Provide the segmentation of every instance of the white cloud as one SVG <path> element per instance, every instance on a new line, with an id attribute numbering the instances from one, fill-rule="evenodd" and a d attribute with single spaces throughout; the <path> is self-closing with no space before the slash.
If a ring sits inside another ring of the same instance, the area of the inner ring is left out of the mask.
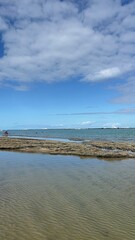
<path id="1" fill-rule="evenodd" d="M 93 124 L 93 122 L 89 121 L 85 121 L 81 122 L 81 125 L 84 126 L 88 126 Z"/>
<path id="2" fill-rule="evenodd" d="M 109 122 L 111 123 L 106 123 L 102 126 L 105 128 L 117 128 L 121 126 L 121 124 L 119 123 L 115 123 Z"/>
<path id="3" fill-rule="evenodd" d="M 77 116 L 86 115 L 119 115 L 124 114 L 126 115 L 131 114 L 135 114 L 135 109 L 133 106 L 132 108 L 130 107 L 128 108 L 120 109 L 112 111 L 105 111 L 89 112 L 81 112 L 67 113 L 57 114 L 55 115 L 59 115 L 63 116 L 61 115 L 65 116 L 64 115 L 68 116 L 77 115 L 75 116 L 79 115 Z M 85 125 L 93 123 L 94 122 L 88 121 L 84 121 L 80 124 L 83 125 Z M 121 100 L 117 99 L 119 100 L 115 100 L 119 102 Z"/>
<path id="4" fill-rule="evenodd" d="M 135 41 L 135 32 L 131 31 L 129 31 L 127 32 L 122 35 L 121 36 L 121 41 L 126 42 L 128 42 L 130 45 L 130 43 L 134 43 Z"/>
<path id="5" fill-rule="evenodd" d="M 119 113 L 122 114 L 135 114 L 135 108 L 126 108 L 128 109 L 123 109 L 119 110 Z"/>
<path id="6" fill-rule="evenodd" d="M 132 15 L 128 14 L 127 15 L 124 19 L 123 18 L 122 24 L 124 27 L 128 29 L 128 30 L 133 29 L 135 28 L 134 24 L 135 20 L 135 15 L 133 14 L 134 15 L 130 14 Z"/>
<path id="7" fill-rule="evenodd" d="M 48 82 L 61 81 L 75 76 L 79 76 L 86 81 L 98 81 L 105 80 L 116 77 L 135 70 L 135 55 L 133 55 L 135 42 L 135 26 L 133 23 L 135 19 L 134 13 L 135 5 L 135 1 L 122 7 L 119 1 L 107 0 L 79 1 L 77 5 L 76 1 L 44 0 L 25 0 L 21 1 L 15 0 L 0 0 L 1 7 L 0 10 L 0 28 L 2 36 L 2 40 L 4 45 L 4 54 L 0 59 L 0 83 L 6 85 L 6 82 L 13 84 L 14 81 L 24 87 L 28 83 L 38 81 Z"/>
<path id="8" fill-rule="evenodd" d="M 114 99 L 113 102 L 116 103 L 130 103 L 135 104 L 135 78 L 133 77 L 132 77 L 128 79 L 127 82 L 121 85 L 120 85 L 115 88 L 120 94 L 120 96 Z"/>
<path id="9" fill-rule="evenodd" d="M 93 80 L 100 80 L 101 78 L 101 80 L 115 77 L 119 76 L 122 72 L 118 67 L 113 67 L 115 68 L 105 69 L 104 69 L 97 73 L 95 75 L 93 78 Z M 93 77 L 89 78 L 92 79 L 92 78 Z"/>
<path id="10" fill-rule="evenodd" d="M 8 27 L 5 21 L 0 17 L 0 31 L 8 30 L 7 29 Z"/>

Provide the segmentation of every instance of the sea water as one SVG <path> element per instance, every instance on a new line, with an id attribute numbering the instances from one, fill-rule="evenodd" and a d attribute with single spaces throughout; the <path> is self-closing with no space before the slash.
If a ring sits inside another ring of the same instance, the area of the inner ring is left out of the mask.
<path id="1" fill-rule="evenodd" d="M 96 128 L 94 129 L 90 128 L 88 129 L 38 129 L 18 130 L 8 130 L 9 134 L 9 136 L 28 137 L 46 139 L 53 139 L 66 140 L 71 140 L 75 141 L 76 140 L 78 141 L 87 140 L 114 141 L 125 141 L 134 142 L 135 140 L 135 128 L 129 128 L 121 129 L 123 128 L 115 129 L 111 129 L 113 128 L 107 129 Z M 2 137 L 2 131 L 0 134 Z"/>
<path id="2" fill-rule="evenodd" d="M 0 239 L 3 240 L 106 240 L 135 240 L 135 159 L 131 160 L 113 161 L 107 161 L 95 159 L 80 159 L 79 157 L 46 155 L 40 154 L 33 154 L 6 152 L 0 152 Z"/>

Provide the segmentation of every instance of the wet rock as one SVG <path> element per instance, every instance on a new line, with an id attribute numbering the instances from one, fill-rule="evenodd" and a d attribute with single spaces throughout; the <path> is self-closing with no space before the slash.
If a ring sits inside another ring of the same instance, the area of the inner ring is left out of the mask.
<path id="1" fill-rule="evenodd" d="M 9 151 L 29 152 L 53 154 L 72 155 L 76 155 L 82 157 L 95 157 L 112 159 L 115 158 L 135 158 L 135 143 L 119 142 L 98 141 L 70 142 L 65 142 L 49 140 L 23 139 L 25 138 L 9 138 L 1 137 L 0 140 L 0 150 Z"/>

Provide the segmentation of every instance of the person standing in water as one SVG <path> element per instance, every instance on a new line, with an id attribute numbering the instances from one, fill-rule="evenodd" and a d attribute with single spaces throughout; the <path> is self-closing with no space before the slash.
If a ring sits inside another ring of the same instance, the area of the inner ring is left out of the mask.
<path id="1" fill-rule="evenodd" d="M 8 134 L 8 131 L 5 131 L 4 133 L 4 137 L 5 135 L 7 138 Z"/>

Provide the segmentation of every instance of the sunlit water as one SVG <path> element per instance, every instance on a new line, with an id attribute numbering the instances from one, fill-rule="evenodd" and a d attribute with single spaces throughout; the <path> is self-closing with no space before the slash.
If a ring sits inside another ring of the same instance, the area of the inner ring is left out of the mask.
<path id="1" fill-rule="evenodd" d="M 107 239 L 112 240 L 135 240 L 135 159 L 131 160 L 113 161 L 108 161 L 93 159 L 80 159 L 79 157 L 63 156 L 55 156 L 36 154 L 27 154 L 0 152 L 0 240 L 103 240 Z"/>

